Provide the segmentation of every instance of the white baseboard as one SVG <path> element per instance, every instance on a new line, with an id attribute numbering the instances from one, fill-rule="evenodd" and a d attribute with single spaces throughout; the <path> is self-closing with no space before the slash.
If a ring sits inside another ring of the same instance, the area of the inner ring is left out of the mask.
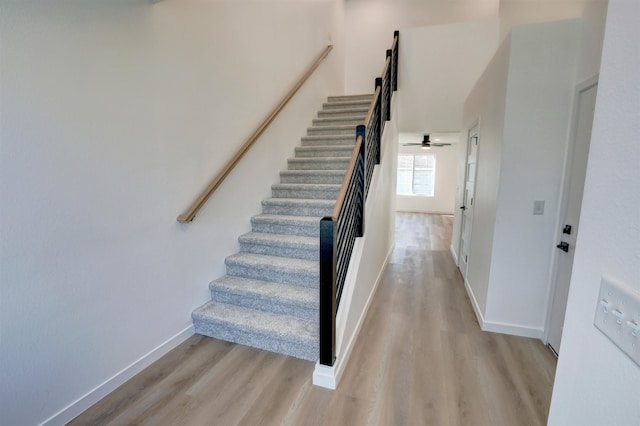
<path id="1" fill-rule="evenodd" d="M 536 328 L 515 324 L 486 320 L 484 317 L 468 281 L 465 278 L 465 288 L 470 299 L 477 319 L 482 331 L 493 332 L 518 336 L 542 339 L 544 330 L 540 328 Z"/>
<path id="2" fill-rule="evenodd" d="M 118 387 L 186 340 L 194 334 L 194 326 L 190 325 L 155 348 L 95 388 L 43 422 L 41 425 L 51 426 L 64 425 L 106 396 Z"/>
<path id="3" fill-rule="evenodd" d="M 316 363 L 315 369 L 313 375 L 313 384 L 322 387 L 335 390 L 343 374 L 365 319 L 384 272 L 388 264 L 396 243 L 392 243 L 388 252 L 371 291 L 356 325 L 355 329 L 341 356 L 337 357 L 336 361 L 332 367 L 327 366 Z"/>
<path id="4" fill-rule="evenodd" d="M 485 321 L 482 325 L 482 330 L 485 331 L 532 338 L 542 339 L 544 330 L 540 328 L 536 328 L 514 324 L 491 321 Z"/>
<path id="5" fill-rule="evenodd" d="M 484 331 L 483 325 L 485 321 L 483 315 L 476 298 L 470 285 L 466 278 L 464 280 L 465 289 L 467 293 L 472 304 L 473 309 L 479 324 Z"/>
<path id="6" fill-rule="evenodd" d="M 396 212 L 404 213 L 408 213 L 429 214 L 438 215 L 453 216 L 454 212 L 446 210 L 424 210 L 412 209 L 396 208 Z"/>
<path id="7" fill-rule="evenodd" d="M 453 245 L 450 245 L 450 252 L 454 261 L 455 265 L 458 265 L 458 257 L 454 249 Z"/>

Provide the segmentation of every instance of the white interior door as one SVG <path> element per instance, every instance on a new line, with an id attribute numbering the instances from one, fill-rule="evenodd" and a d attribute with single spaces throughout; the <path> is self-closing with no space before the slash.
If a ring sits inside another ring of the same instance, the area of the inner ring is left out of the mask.
<path id="1" fill-rule="evenodd" d="M 460 207 L 463 211 L 461 221 L 460 244 L 460 253 L 458 266 L 464 278 L 466 279 L 469 260 L 470 242 L 471 238 L 473 211 L 474 207 L 475 185 L 479 141 L 478 134 L 478 127 L 477 125 L 469 130 L 467 142 L 467 156 L 465 176 L 465 185 L 463 195 L 463 205 Z"/>
<path id="2" fill-rule="evenodd" d="M 589 149 L 597 89 L 597 79 L 578 86 L 572 134 L 567 160 L 567 168 L 562 205 L 561 224 L 558 234 L 558 253 L 556 259 L 555 287 L 552 296 L 552 304 L 548 328 L 548 343 L 555 353 L 559 353 L 566 308 L 569 291 L 573 261 L 579 228 L 579 222 Z"/>

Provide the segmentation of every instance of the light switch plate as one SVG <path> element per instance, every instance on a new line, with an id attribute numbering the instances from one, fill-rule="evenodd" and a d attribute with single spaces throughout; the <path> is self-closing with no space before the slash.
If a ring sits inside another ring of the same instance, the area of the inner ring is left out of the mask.
<path id="1" fill-rule="evenodd" d="M 640 293 L 607 275 L 603 275 L 596 310 L 594 325 L 617 346 L 632 360 L 640 366 Z"/>
<path id="2" fill-rule="evenodd" d="M 545 200 L 534 200 L 533 213 L 535 215 L 542 215 L 544 214 L 545 204 Z"/>

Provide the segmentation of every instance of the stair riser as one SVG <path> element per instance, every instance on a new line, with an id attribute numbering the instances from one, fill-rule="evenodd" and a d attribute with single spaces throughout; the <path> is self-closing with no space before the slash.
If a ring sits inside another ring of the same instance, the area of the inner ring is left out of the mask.
<path id="1" fill-rule="evenodd" d="M 318 112 L 318 118 L 333 118 L 351 116 L 355 116 L 359 117 L 363 122 L 368 112 L 368 105 L 367 107 L 353 108 L 348 108 L 328 110 L 322 110 Z"/>
<path id="2" fill-rule="evenodd" d="M 301 141 L 301 146 L 305 147 L 316 146 L 351 145 L 355 145 L 357 137 L 350 135 L 344 135 L 337 138 L 332 138 L 325 136 L 303 137 Z"/>
<path id="3" fill-rule="evenodd" d="M 301 259 L 315 261 L 319 260 L 319 247 L 306 248 L 279 246 L 262 244 L 248 243 L 240 242 L 240 251 L 249 253 L 260 254 L 275 256 Z"/>
<path id="4" fill-rule="evenodd" d="M 355 138 L 356 133 L 356 129 L 355 125 L 353 126 L 348 126 L 348 128 L 344 128 L 332 126 L 326 126 L 312 127 L 307 129 L 307 134 L 311 136 L 316 135 L 350 135 Z"/>
<path id="5" fill-rule="evenodd" d="M 273 198 L 286 198 L 309 199 L 313 199 L 336 200 L 340 191 L 339 187 L 338 189 L 316 190 L 306 190 L 300 189 L 296 190 L 282 189 L 276 189 L 272 190 L 272 194 Z"/>
<path id="6" fill-rule="evenodd" d="M 357 101 L 355 102 L 333 102 L 323 103 L 323 111 L 334 110 L 350 109 L 359 108 L 369 108 L 371 101 Z"/>
<path id="7" fill-rule="evenodd" d="M 276 299 L 264 297 L 257 297 L 252 294 L 237 294 L 222 288 L 212 288 L 211 295 L 212 300 L 223 303 L 231 304 L 253 309 L 279 314 L 283 314 L 308 321 L 319 322 L 319 312 L 318 307 L 303 306 Z"/>
<path id="8" fill-rule="evenodd" d="M 195 333 L 205 335 L 214 338 L 232 342 L 243 345 L 283 354 L 310 361 L 316 361 L 318 358 L 318 345 L 308 345 L 285 340 L 276 335 L 264 334 L 233 328 L 222 322 L 208 320 L 203 321 L 196 317 L 193 318 Z"/>
<path id="9" fill-rule="evenodd" d="M 318 206 L 312 205 L 279 204 L 263 203 L 263 214 L 274 214 L 296 216 L 306 216 L 323 217 L 332 214 L 333 207 Z"/>
<path id="10" fill-rule="evenodd" d="M 226 268 L 227 274 L 233 276 L 280 283 L 318 289 L 319 283 L 319 279 L 318 274 L 310 271 L 298 272 L 293 272 L 277 270 L 261 266 L 255 266 L 239 265 L 230 263 L 226 263 Z"/>
<path id="11" fill-rule="evenodd" d="M 305 224 L 303 226 L 289 223 L 284 221 L 279 222 L 269 221 L 270 222 L 262 221 L 252 220 L 252 231 L 255 232 L 279 234 L 304 236 L 311 237 L 319 237 L 319 221 L 315 224 Z"/>
<path id="12" fill-rule="evenodd" d="M 373 99 L 373 95 L 369 94 L 364 94 L 360 95 L 355 95 L 333 96 L 329 96 L 328 98 L 328 103 L 337 102 L 361 101 L 369 101 L 369 102 Z"/>
<path id="13" fill-rule="evenodd" d="M 339 118 L 331 119 L 327 118 L 321 119 L 314 119 L 312 122 L 313 126 L 319 126 L 317 127 L 328 126 L 335 126 L 350 125 L 354 127 L 358 125 L 363 124 L 364 119 L 365 118 L 345 119 L 337 119 Z"/>
<path id="14" fill-rule="evenodd" d="M 295 158 L 311 158 L 334 157 L 350 157 L 353 151 L 353 147 L 347 147 L 349 148 L 331 149 L 327 148 L 319 149 L 295 149 Z"/>
<path id="15" fill-rule="evenodd" d="M 344 174 L 330 174 L 332 175 L 316 174 L 311 173 L 309 174 L 281 174 L 281 183 L 286 184 L 341 184 L 344 178 Z"/>
<path id="16" fill-rule="evenodd" d="M 346 170 L 347 166 L 348 166 L 349 158 L 344 159 L 328 161 L 296 161 L 296 159 L 292 159 L 288 160 L 288 169 L 291 170 Z"/>

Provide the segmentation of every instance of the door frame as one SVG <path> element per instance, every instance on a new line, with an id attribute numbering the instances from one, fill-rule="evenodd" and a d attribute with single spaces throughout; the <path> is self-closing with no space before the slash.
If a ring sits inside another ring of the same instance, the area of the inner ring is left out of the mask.
<path id="1" fill-rule="evenodd" d="M 462 197 L 460 206 L 455 206 L 457 212 L 461 212 L 460 208 L 464 205 L 465 201 L 466 183 L 468 179 L 468 160 L 470 152 L 470 145 L 469 141 L 471 136 L 471 132 L 475 127 L 478 140 L 476 154 L 476 162 L 474 182 L 477 180 L 480 146 L 479 142 L 481 138 L 480 135 L 480 118 L 476 118 L 470 125 L 466 126 L 465 150 L 464 161 L 464 172 L 462 186 Z M 467 270 L 463 274 L 461 269 L 462 257 L 462 249 L 464 210 L 460 214 L 459 228 L 457 246 L 458 244 L 458 252 L 456 265 L 460 271 L 465 281 L 467 281 Z M 473 197 L 475 205 L 475 202 L 476 185 L 474 183 Z M 469 245 L 471 245 L 473 225 L 469 237 Z M 473 223 L 473 213 L 471 217 L 471 226 Z M 468 270 L 468 258 L 466 264 Z"/>
<path id="2" fill-rule="evenodd" d="M 559 256 L 558 250 L 555 247 L 555 241 L 562 230 L 563 220 L 568 211 L 569 180 L 572 170 L 572 164 L 575 148 L 578 119 L 578 107 L 581 94 L 598 84 L 599 78 L 599 74 L 595 74 L 576 85 L 573 95 L 570 128 L 564 156 L 564 163 L 561 181 L 561 188 L 558 203 L 559 207 L 556 219 L 554 238 L 550 244 L 552 256 L 552 264 L 549 275 L 545 321 L 545 326 L 543 336 L 543 343 L 548 346 L 551 324 L 552 309 L 554 301 L 557 284 Z"/>

